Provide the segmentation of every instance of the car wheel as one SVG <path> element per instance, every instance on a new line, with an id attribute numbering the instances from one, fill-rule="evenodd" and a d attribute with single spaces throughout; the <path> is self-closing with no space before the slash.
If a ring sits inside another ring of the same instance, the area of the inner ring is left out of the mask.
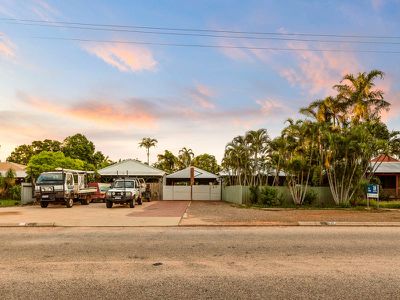
<path id="1" fill-rule="evenodd" d="M 130 208 L 134 208 L 135 206 L 135 200 L 131 200 L 129 203 Z"/>
<path id="2" fill-rule="evenodd" d="M 73 198 L 68 198 L 70 199 L 67 199 L 66 203 L 66 207 L 69 208 L 71 208 L 73 205 Z"/>
<path id="3" fill-rule="evenodd" d="M 49 207 L 48 206 L 49 203 L 44 201 L 40 201 L 40 206 L 43 208 Z"/>
<path id="4" fill-rule="evenodd" d="M 81 202 L 82 205 L 89 205 L 89 200 L 87 199 L 82 199 Z"/>
<path id="5" fill-rule="evenodd" d="M 106 207 L 108 208 L 112 208 L 113 204 L 113 202 L 111 201 L 106 201 Z"/>
<path id="6" fill-rule="evenodd" d="M 137 201 L 138 205 L 142 205 L 142 198 L 139 198 Z"/>

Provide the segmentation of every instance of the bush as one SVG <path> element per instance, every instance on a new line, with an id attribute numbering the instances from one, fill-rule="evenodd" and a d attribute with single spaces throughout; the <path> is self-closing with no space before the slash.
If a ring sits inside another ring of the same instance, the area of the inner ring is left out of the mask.
<path id="1" fill-rule="evenodd" d="M 396 209 L 400 209 L 400 201 L 379 201 L 379 207 L 381 208 Z M 378 205 L 377 201 L 375 200 L 370 199 L 369 204 L 370 207 L 377 207 Z M 360 206 L 367 206 L 367 200 L 364 199 L 356 202 Z"/>
<path id="2" fill-rule="evenodd" d="M 281 204 L 281 195 L 279 194 L 277 189 L 267 186 L 262 189 L 261 190 L 259 195 L 258 204 L 265 206 L 277 206 Z"/>
<path id="3" fill-rule="evenodd" d="M 258 186 L 251 186 L 250 189 L 250 203 L 253 204 L 257 204 L 259 200 L 260 196 L 260 187 Z"/>
<path id="4" fill-rule="evenodd" d="M 311 205 L 315 204 L 318 195 L 315 191 L 311 189 L 307 189 L 307 191 L 304 198 L 303 203 L 303 204 L 307 205 Z"/>
<path id="5" fill-rule="evenodd" d="M 21 200 L 21 186 L 19 185 L 17 185 L 10 188 L 9 188 L 8 192 L 8 196 L 13 200 Z"/>

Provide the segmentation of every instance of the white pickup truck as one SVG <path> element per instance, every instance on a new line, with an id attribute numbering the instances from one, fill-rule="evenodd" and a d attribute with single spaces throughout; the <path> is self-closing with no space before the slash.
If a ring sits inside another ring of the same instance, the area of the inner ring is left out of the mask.
<path id="1" fill-rule="evenodd" d="M 35 185 L 35 195 L 36 199 L 40 204 L 42 208 L 46 208 L 49 203 L 65 204 L 67 208 L 71 208 L 76 200 L 87 206 L 91 200 L 91 196 L 96 192 L 96 188 L 88 187 L 86 175 L 93 172 L 89 171 L 71 170 L 61 169 L 55 171 L 42 173 L 38 178 Z"/>
<path id="2" fill-rule="evenodd" d="M 137 178 L 125 178 L 123 179 L 118 179 L 114 181 L 111 188 L 107 191 L 105 199 L 107 208 L 112 208 L 113 204 L 129 204 L 130 207 L 134 209 L 136 201 L 140 206 L 142 203 L 142 193 L 141 188 L 142 190 L 141 184 Z"/>

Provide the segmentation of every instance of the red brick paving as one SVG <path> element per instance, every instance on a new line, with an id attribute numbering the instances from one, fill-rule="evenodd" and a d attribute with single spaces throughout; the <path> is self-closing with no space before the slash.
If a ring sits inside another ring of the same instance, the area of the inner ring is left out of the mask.
<path id="1" fill-rule="evenodd" d="M 143 209 L 143 211 L 138 211 L 130 213 L 126 216 L 133 217 L 182 217 L 186 210 L 190 202 L 191 201 L 158 201 L 153 204 Z"/>

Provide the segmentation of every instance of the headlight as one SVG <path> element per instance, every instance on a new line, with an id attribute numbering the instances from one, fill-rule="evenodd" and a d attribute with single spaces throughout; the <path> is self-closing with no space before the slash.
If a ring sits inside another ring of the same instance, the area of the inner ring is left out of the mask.
<path id="1" fill-rule="evenodd" d="M 132 192 L 125 192 L 125 196 L 130 197 L 132 196 Z"/>
<path id="2" fill-rule="evenodd" d="M 112 193 L 107 191 L 106 194 L 106 196 L 111 196 L 112 194 Z"/>

